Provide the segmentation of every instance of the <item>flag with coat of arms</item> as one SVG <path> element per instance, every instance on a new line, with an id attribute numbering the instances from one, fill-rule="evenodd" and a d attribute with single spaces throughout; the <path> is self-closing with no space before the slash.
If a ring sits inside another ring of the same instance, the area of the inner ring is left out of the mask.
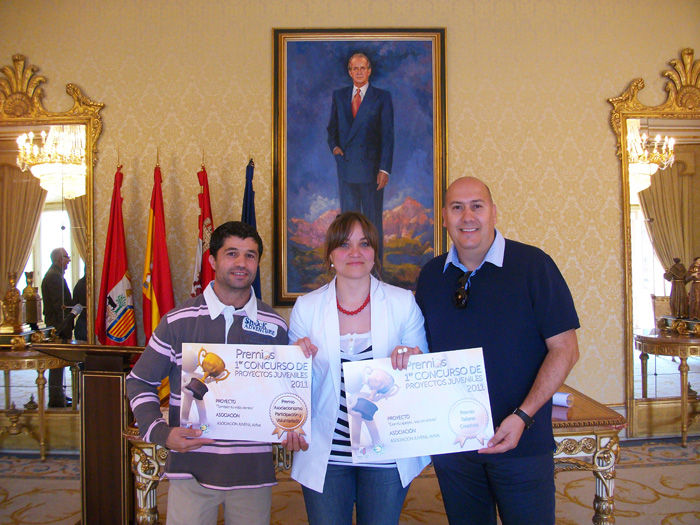
<path id="1" fill-rule="evenodd" d="M 123 221 L 121 187 L 124 178 L 119 165 L 115 174 L 108 229 L 97 314 L 95 324 L 96 335 L 100 343 L 104 345 L 129 346 L 137 346 L 137 337 L 133 293 L 129 274 Z"/>

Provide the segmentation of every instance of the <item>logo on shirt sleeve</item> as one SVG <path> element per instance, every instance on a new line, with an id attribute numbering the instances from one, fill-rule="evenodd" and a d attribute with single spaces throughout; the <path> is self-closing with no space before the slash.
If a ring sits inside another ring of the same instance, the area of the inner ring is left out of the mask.
<path id="1" fill-rule="evenodd" d="M 276 324 L 259 321 L 255 321 L 249 318 L 250 317 L 245 317 L 242 324 L 243 330 L 267 336 L 274 337 L 277 335 L 278 326 Z"/>

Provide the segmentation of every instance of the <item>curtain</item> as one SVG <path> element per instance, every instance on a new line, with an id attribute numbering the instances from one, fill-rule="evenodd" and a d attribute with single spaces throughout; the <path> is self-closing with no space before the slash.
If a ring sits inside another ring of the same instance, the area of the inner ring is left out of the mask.
<path id="1" fill-rule="evenodd" d="M 87 241 L 87 196 L 83 195 L 74 199 L 65 199 L 64 203 L 69 216 L 71 227 L 71 235 L 75 242 L 80 256 L 84 263 L 87 265 Z"/>
<path id="2" fill-rule="evenodd" d="M 677 162 L 672 166 L 652 176 L 651 186 L 638 194 L 642 210 L 646 219 L 647 228 L 654 250 L 662 265 L 667 269 L 674 265 L 673 258 L 678 257 L 684 265 L 690 265 L 697 254 L 693 253 L 691 223 L 691 180 L 690 176 L 682 174 L 686 166 L 681 162 Z"/>
<path id="3" fill-rule="evenodd" d="M 27 263 L 46 198 L 47 192 L 40 187 L 39 180 L 28 171 L 22 172 L 18 167 L 4 164 L 0 168 L 0 290 L 5 291 L 8 285 L 7 272 L 21 272 Z"/>

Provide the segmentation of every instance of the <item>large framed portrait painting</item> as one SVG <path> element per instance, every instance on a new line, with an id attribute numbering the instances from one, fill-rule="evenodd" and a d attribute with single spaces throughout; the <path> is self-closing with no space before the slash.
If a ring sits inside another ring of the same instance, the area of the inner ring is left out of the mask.
<path id="1" fill-rule="evenodd" d="M 343 211 L 362 211 L 377 228 L 380 235 L 381 280 L 413 290 L 422 265 L 444 250 L 446 240 L 439 218 L 440 199 L 446 183 L 445 48 L 445 29 L 274 29 L 274 121 L 273 154 L 275 217 L 275 254 L 274 305 L 291 306 L 296 298 L 323 285 L 332 277 L 324 272 L 323 245 L 326 228 Z"/>

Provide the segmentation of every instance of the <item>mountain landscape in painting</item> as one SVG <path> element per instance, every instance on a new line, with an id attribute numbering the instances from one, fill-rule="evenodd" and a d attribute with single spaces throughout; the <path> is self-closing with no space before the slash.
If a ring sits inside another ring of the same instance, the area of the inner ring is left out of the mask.
<path id="1" fill-rule="evenodd" d="M 400 205 L 385 211 L 383 215 L 384 237 L 384 259 L 381 277 L 385 282 L 409 289 L 414 290 L 421 267 L 434 256 L 433 234 L 434 222 L 432 210 L 428 209 L 412 198 L 408 196 Z M 288 224 L 288 245 L 289 291 L 293 293 L 306 293 L 328 282 L 330 276 L 323 271 L 323 245 L 325 233 L 328 227 L 340 211 L 336 209 L 327 211 L 312 222 L 299 218 L 291 218 Z"/>

